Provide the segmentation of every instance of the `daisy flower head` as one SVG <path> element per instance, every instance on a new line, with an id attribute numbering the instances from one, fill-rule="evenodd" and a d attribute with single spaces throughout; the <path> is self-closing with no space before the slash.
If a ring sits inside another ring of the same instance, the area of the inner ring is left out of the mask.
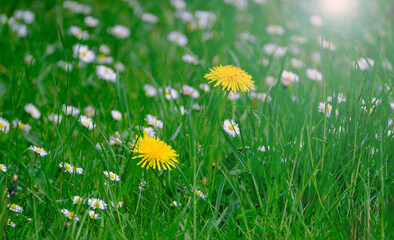
<path id="1" fill-rule="evenodd" d="M 150 97 L 153 97 L 157 95 L 157 91 L 155 87 L 149 84 L 145 84 L 144 87 L 144 91 L 146 95 L 146 96 Z"/>
<path id="2" fill-rule="evenodd" d="M 82 62 L 89 63 L 93 62 L 95 59 L 95 53 L 87 48 L 89 46 L 77 44 L 73 46 L 73 54 L 74 58 L 79 58 Z"/>
<path id="3" fill-rule="evenodd" d="M 103 65 L 100 65 L 96 67 L 96 73 L 99 79 L 103 79 L 103 80 L 112 82 L 116 82 L 116 74 L 113 69 L 110 68 Z"/>
<path id="4" fill-rule="evenodd" d="M 80 120 L 79 120 L 82 125 L 83 126 L 89 129 L 90 130 L 92 130 L 95 126 L 95 124 L 93 124 L 93 120 L 89 117 L 82 115 L 80 116 Z"/>
<path id="5" fill-rule="evenodd" d="M 273 25 L 269 25 L 266 30 L 268 34 L 270 34 L 283 35 L 284 33 L 284 28 L 281 26 L 277 26 L 279 25 L 271 24 Z"/>
<path id="6" fill-rule="evenodd" d="M 120 146 L 122 143 L 122 141 L 120 137 L 120 133 L 118 131 L 114 133 L 116 134 L 111 136 L 110 135 L 110 140 L 109 144 L 111 145 Z"/>
<path id="7" fill-rule="evenodd" d="M 143 133 L 144 136 L 145 134 L 150 136 L 153 137 L 155 136 L 155 129 L 151 127 L 145 127 L 137 126 L 136 128 Z"/>
<path id="8" fill-rule="evenodd" d="M 177 99 L 179 96 L 178 92 L 176 92 L 178 91 L 170 87 L 166 87 L 164 91 L 165 98 L 168 100 L 170 100 Z"/>
<path id="9" fill-rule="evenodd" d="M 77 174 L 83 174 L 83 169 L 79 167 L 76 167 L 75 170 Z"/>
<path id="10" fill-rule="evenodd" d="M 25 108 L 25 111 L 31 115 L 34 119 L 39 119 L 41 115 L 41 113 L 39 111 L 33 104 L 29 103 L 30 104 L 25 105 L 24 110 Z"/>
<path id="11" fill-rule="evenodd" d="M 336 50 L 336 46 L 330 41 L 326 40 L 321 36 L 318 36 L 317 38 L 317 42 L 325 49 L 329 49 L 330 51 L 334 51 Z"/>
<path id="12" fill-rule="evenodd" d="M 181 91 L 183 95 L 188 96 L 189 96 L 195 99 L 200 97 L 200 95 L 198 91 L 194 88 L 190 86 L 186 85 L 183 85 Z"/>
<path id="13" fill-rule="evenodd" d="M 65 215 L 63 216 L 65 216 L 69 219 L 74 219 L 75 221 L 79 221 L 79 218 L 75 216 L 74 212 L 70 211 L 66 209 L 62 209 L 59 211 Z"/>
<path id="14" fill-rule="evenodd" d="M 282 73 L 281 77 L 281 81 L 284 86 L 287 87 L 292 83 L 294 82 L 298 82 L 299 80 L 299 76 L 289 71 L 284 70 Z"/>
<path id="15" fill-rule="evenodd" d="M 97 209 L 102 209 L 102 210 L 106 209 L 107 205 L 104 201 L 96 198 L 93 198 L 88 200 L 88 205 L 89 205 L 94 209 L 99 208 Z"/>
<path id="16" fill-rule="evenodd" d="M 48 155 L 48 153 L 43 148 L 39 148 L 35 146 L 30 146 L 28 149 L 36 153 L 42 157 Z"/>
<path id="17" fill-rule="evenodd" d="M 10 125 L 8 121 L 7 120 L 0 117 L 0 132 L 5 132 L 3 133 L 7 134 L 9 130 L 9 125 Z"/>
<path id="18" fill-rule="evenodd" d="M 177 207 L 182 205 L 176 201 L 174 201 L 170 203 L 171 208 L 172 207 Z"/>
<path id="19" fill-rule="evenodd" d="M 15 226 L 16 226 L 14 222 L 9 219 L 7 221 L 7 225 L 15 228 Z"/>
<path id="20" fill-rule="evenodd" d="M 292 58 L 290 62 L 291 62 L 291 66 L 296 69 L 299 69 L 305 66 L 305 63 L 302 61 L 298 59 L 294 58 Z"/>
<path id="21" fill-rule="evenodd" d="M 322 74 L 318 71 L 315 69 L 307 69 L 306 72 L 307 77 L 312 80 L 315 81 L 322 81 Z"/>
<path id="22" fill-rule="evenodd" d="M 202 191 L 198 190 L 195 190 L 195 194 L 200 197 L 204 199 L 206 198 L 206 195 L 203 194 Z"/>
<path id="23" fill-rule="evenodd" d="M 116 25 L 113 27 L 108 29 L 107 31 L 112 35 L 119 39 L 124 39 L 130 36 L 130 30 L 126 26 L 120 25 Z"/>
<path id="24" fill-rule="evenodd" d="M 332 105 L 328 103 L 322 102 L 320 102 L 318 106 L 318 111 L 326 114 L 327 117 L 330 117 L 331 115 L 332 109 Z"/>
<path id="25" fill-rule="evenodd" d="M 99 24 L 99 20 L 91 16 L 86 16 L 84 20 L 84 23 L 89 27 L 95 27 Z"/>
<path id="26" fill-rule="evenodd" d="M 109 178 L 111 179 L 109 180 L 116 181 L 120 181 L 120 177 L 114 173 L 112 172 L 104 171 L 104 175 Z"/>
<path id="27" fill-rule="evenodd" d="M 177 168 L 174 163 L 178 163 L 177 157 L 179 156 L 173 148 L 169 145 L 163 141 L 162 141 L 157 137 L 152 137 L 148 135 L 144 135 L 136 138 L 136 143 L 132 147 L 132 151 L 136 154 L 133 159 L 139 158 L 142 160 L 136 164 L 138 165 L 142 164 L 141 166 L 143 169 L 146 165 L 146 169 L 149 169 L 151 167 L 154 169 L 158 168 L 161 172 L 162 168 L 171 170 L 171 167 Z"/>
<path id="28" fill-rule="evenodd" d="M 23 212 L 23 208 L 18 205 L 14 204 L 8 204 L 8 206 L 10 210 L 18 213 L 22 213 Z"/>
<path id="29" fill-rule="evenodd" d="M 114 60 L 112 57 L 104 55 L 105 54 L 100 54 L 99 56 L 98 54 L 97 61 L 100 64 L 112 64 Z"/>
<path id="30" fill-rule="evenodd" d="M 89 217 L 92 219 L 100 219 L 99 214 L 95 213 L 95 211 L 91 210 L 89 210 Z"/>
<path id="31" fill-rule="evenodd" d="M 79 115 L 80 111 L 79 108 L 77 108 L 73 106 L 69 105 L 70 106 L 63 105 L 62 108 L 63 112 L 68 116 L 70 115 L 75 116 Z"/>
<path id="32" fill-rule="evenodd" d="M 16 119 L 12 122 L 13 124 L 13 126 L 14 128 L 18 128 L 26 132 L 29 132 L 31 130 L 31 126 L 28 124 L 23 124 L 20 120 Z M 1 124 L 0 126 L 1 128 Z"/>
<path id="33" fill-rule="evenodd" d="M 180 46 L 184 46 L 188 43 L 188 39 L 187 38 L 184 34 L 179 32 L 173 31 L 168 34 L 168 40 L 175 43 Z"/>
<path id="34" fill-rule="evenodd" d="M 252 77 L 247 73 L 243 70 L 239 68 L 232 65 L 221 66 L 221 65 L 210 69 L 210 73 L 205 74 L 204 78 L 208 79 L 210 83 L 216 81 L 214 87 L 221 85 L 223 90 L 229 91 L 233 91 L 235 94 L 238 91 L 244 92 L 248 92 L 250 89 L 254 90 L 254 81 L 252 81 Z"/>
<path id="35" fill-rule="evenodd" d="M 234 137 L 240 133 L 239 129 L 238 124 L 237 124 L 232 120 L 230 120 L 226 119 L 223 124 L 223 127 L 226 132 L 233 137 Z"/>
<path id="36" fill-rule="evenodd" d="M 64 166 L 65 172 L 68 171 L 66 172 L 72 173 L 74 172 L 74 168 L 71 164 L 67 163 L 65 163 Z M 60 162 L 59 167 L 63 168 L 63 163 L 61 163 Z"/>
<path id="37" fill-rule="evenodd" d="M 161 128 L 162 130 L 163 126 L 163 122 L 162 121 L 157 119 L 157 117 L 153 116 L 149 114 L 148 114 L 145 119 L 149 125 L 150 125 L 156 128 Z"/>
<path id="38" fill-rule="evenodd" d="M 119 121 L 121 121 L 122 120 L 122 116 L 121 112 L 116 110 L 112 110 L 111 113 L 112 116 L 114 120 Z"/>
<path id="39" fill-rule="evenodd" d="M 198 65 L 199 63 L 198 59 L 194 56 L 189 54 L 184 54 L 182 57 L 182 59 L 183 61 L 194 65 Z"/>
<path id="40" fill-rule="evenodd" d="M 95 112 L 95 110 L 93 106 L 89 105 L 90 106 L 87 106 L 84 110 L 85 115 L 89 117 L 93 117 Z"/>
<path id="41" fill-rule="evenodd" d="M 48 120 L 55 123 L 60 123 L 62 119 L 62 115 L 58 114 L 60 115 L 52 113 L 49 115 L 48 116 Z"/>
<path id="42" fill-rule="evenodd" d="M 159 19 L 156 15 L 149 13 L 144 13 L 143 15 L 142 13 L 141 20 L 148 23 L 153 24 L 157 23 L 159 20 Z"/>
<path id="43" fill-rule="evenodd" d="M 6 172 L 7 170 L 7 169 L 6 165 L 2 164 L 0 164 L 0 171 Z"/>
<path id="44" fill-rule="evenodd" d="M 200 84 L 200 86 L 199 86 L 201 90 L 202 90 L 206 93 L 210 92 L 210 88 L 209 85 L 205 83 L 206 84 Z"/>
<path id="45" fill-rule="evenodd" d="M 83 203 L 83 201 L 84 199 L 78 196 L 74 196 L 72 200 L 73 200 L 73 204 L 79 204 Z"/>
<path id="46" fill-rule="evenodd" d="M 76 26 L 71 26 L 68 31 L 69 33 L 79 40 L 88 40 L 90 36 L 89 35 L 87 31 L 84 31 L 80 28 Z"/>
<path id="47" fill-rule="evenodd" d="M 66 71 L 72 71 L 73 67 L 73 65 L 65 61 L 61 60 L 57 62 L 57 66 L 63 70 Z"/>
<path id="48" fill-rule="evenodd" d="M 371 66 L 372 68 L 374 65 L 374 60 L 367 58 L 362 58 L 358 59 L 359 60 L 353 62 L 353 67 L 357 67 L 357 64 L 359 68 L 362 72 L 363 71 L 367 69 Z"/>
<path id="49" fill-rule="evenodd" d="M 236 100 L 240 98 L 242 96 L 240 94 L 232 92 L 233 91 L 230 91 L 228 97 L 229 100 Z"/>

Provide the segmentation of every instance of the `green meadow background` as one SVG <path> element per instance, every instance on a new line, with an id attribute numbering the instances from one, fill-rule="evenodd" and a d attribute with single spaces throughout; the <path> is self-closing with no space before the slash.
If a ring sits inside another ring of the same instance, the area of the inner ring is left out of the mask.
<path id="1" fill-rule="evenodd" d="M 100 20 L 96 28 L 87 28 L 83 21 L 86 15 L 73 13 L 62 7 L 63 1 L 37 0 L 33 1 L 1 1 L 0 12 L 10 17 L 17 8 L 35 12 L 35 21 L 28 25 L 29 34 L 23 38 L 16 37 L 7 24 L 0 24 L 0 117 L 9 120 L 19 119 L 33 127 L 29 133 L 13 128 L 6 134 L 0 132 L 0 164 L 7 165 L 7 172 L 0 172 L 1 199 L 0 212 L 0 239 L 302 239 L 394 239 L 394 233 L 394 159 L 393 125 L 389 123 L 393 116 L 393 72 L 382 66 L 385 59 L 394 64 L 393 1 L 359 1 L 354 15 L 330 17 L 322 15 L 326 22 L 322 28 L 313 27 L 308 18 L 321 10 L 317 1 L 272 1 L 260 5 L 250 0 L 246 9 L 240 10 L 222 0 L 202 1 L 187 1 L 186 10 L 193 13 L 198 10 L 211 11 L 217 16 L 212 28 L 205 30 L 192 30 L 175 15 L 175 10 L 168 1 L 138 1 L 143 12 L 150 12 L 160 18 L 157 24 L 144 23 L 128 2 L 98 0 L 80 2 L 93 7 L 90 15 Z M 137 166 L 129 145 L 141 133 L 135 126 L 148 126 L 144 119 L 148 113 L 164 121 L 164 128 L 156 130 L 156 136 L 173 147 L 179 155 L 179 165 L 171 171 L 147 170 Z M 235 65 L 249 73 L 255 82 L 256 92 L 269 94 L 271 101 L 262 101 L 244 93 L 237 101 L 228 100 L 225 92 L 211 84 L 211 91 L 206 93 L 199 88 L 200 84 L 209 82 L 203 76 L 216 65 Z M 109 45 L 114 62 L 122 62 L 127 70 L 117 73 L 116 84 L 98 79 L 95 71 L 97 63 L 87 64 L 85 68 L 78 68 L 78 59 L 73 58 L 72 46 L 81 42 L 97 53 L 101 44 Z M 179 91 L 184 84 L 199 90 L 201 96 L 197 100 L 181 94 L 177 100 L 169 101 L 160 93 L 152 98 L 146 96 L 143 85 L 149 83 L 158 89 L 170 86 Z M 289 50 L 285 56 L 278 58 L 266 55 L 262 49 L 267 42 L 289 47 L 292 35 L 307 37 L 309 42 L 298 46 L 301 53 L 295 56 Z M 63 103 L 83 109 L 91 104 L 96 110 L 93 118 L 96 128 L 91 131 L 79 124 L 78 117 L 65 116 L 62 111 Z M 103 199 L 109 206 L 104 210 L 96 210 L 101 219 L 90 220 L 87 204 L 73 205 L 73 196 Z M 334 93 L 343 93 L 347 102 L 337 103 L 335 96 L 332 104 L 333 110 L 330 117 L 318 111 L 318 105 Z M 107 33 L 107 28 L 119 24 L 130 28 L 130 38 L 118 39 Z M 166 39 L 170 31 L 180 31 L 188 37 L 188 44 L 183 48 Z M 222 129 L 224 119 L 233 119 L 240 127 L 240 135 L 233 138 Z M 301 80 L 284 88 L 280 80 L 283 69 L 298 74 Z M 91 39 L 80 41 L 68 33 L 69 26 L 78 26 L 89 32 Z M 352 62 L 364 56 L 374 60 L 374 66 L 362 71 L 353 67 Z M 83 168 L 83 175 L 64 173 L 58 164 L 64 161 Z M 306 68 L 315 68 L 323 74 L 323 82 L 310 81 L 305 75 Z M 286 28 L 283 35 L 270 35 L 265 31 L 269 24 L 277 24 Z M 321 48 L 316 38 L 320 35 L 334 43 L 336 52 Z M 33 119 L 23 108 L 32 102 L 42 114 L 40 119 Z M 41 159 L 28 149 L 32 144 L 51 152 Z M 201 63 L 195 66 L 181 60 L 184 53 L 196 55 Z M 59 211 L 64 208 L 74 211 L 81 221 L 70 221 Z M 121 133 L 122 146 L 111 146 L 108 142 L 117 130 Z M 72 62 L 74 68 L 67 73 L 55 64 L 60 60 Z M 50 113 L 63 114 L 63 121 L 57 125 L 47 119 Z M 294 69 L 289 62 L 294 56 L 306 64 L 305 68 Z M 112 171 L 120 176 L 120 182 L 109 181 L 102 171 Z M 22 216 L 9 210 L 8 203 L 16 203 L 24 209 Z M 256 36 L 255 42 L 242 40 L 239 36 L 244 31 Z M 117 122 L 111 116 L 113 108 L 123 113 L 123 121 Z M 266 76 L 272 76 L 279 81 L 272 87 L 265 82 Z M 372 108 L 372 98 L 381 99 L 371 113 L 361 107 Z M 320 53 L 322 61 L 314 62 L 310 56 L 314 52 Z M 36 62 L 27 65 L 24 58 L 31 54 Z M 111 202 L 124 201 L 121 208 L 111 207 Z M 203 42 L 205 32 L 212 32 L 213 38 Z M 183 117 L 178 111 L 181 105 L 188 111 Z M 52 55 L 46 52 L 48 45 L 55 47 Z M 196 102 L 202 107 L 199 111 L 191 109 Z M 8 218 L 15 222 L 15 228 L 7 225 Z M 8 195 L 10 188 L 17 189 L 17 194 Z M 194 194 L 199 189 L 207 199 Z M 142 179 L 147 182 L 143 189 L 139 188 Z M 270 61 L 266 67 L 261 62 L 262 58 Z M 181 206 L 170 206 L 174 200 Z M 294 27 L 288 30 L 289 23 L 294 23 Z M 264 145 L 266 152 L 257 150 Z"/>

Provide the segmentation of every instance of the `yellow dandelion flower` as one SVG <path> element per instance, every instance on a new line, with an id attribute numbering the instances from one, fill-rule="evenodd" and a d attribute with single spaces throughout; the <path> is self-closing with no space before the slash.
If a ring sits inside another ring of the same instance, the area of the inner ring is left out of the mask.
<path id="1" fill-rule="evenodd" d="M 238 91 L 244 92 L 248 92 L 250 89 L 254 89 L 254 81 L 252 81 L 252 77 L 247 73 L 243 70 L 237 67 L 231 65 L 221 66 L 221 65 L 210 69 L 210 73 L 204 75 L 204 77 L 209 80 L 209 84 L 210 83 L 217 81 L 214 86 L 222 85 L 222 90 L 232 91 L 235 93 Z"/>
<path id="2" fill-rule="evenodd" d="M 162 168 L 171 170 L 171 166 L 176 168 L 174 163 L 178 163 L 177 157 L 179 156 L 171 146 L 162 141 L 157 137 L 152 137 L 146 134 L 137 138 L 137 142 L 133 145 L 134 149 L 132 151 L 136 153 L 136 156 L 133 156 L 133 159 L 142 158 L 138 165 L 142 164 L 141 166 L 143 169 L 146 165 L 146 169 L 149 169 L 151 167 L 154 169 L 158 168 L 160 172 Z"/>

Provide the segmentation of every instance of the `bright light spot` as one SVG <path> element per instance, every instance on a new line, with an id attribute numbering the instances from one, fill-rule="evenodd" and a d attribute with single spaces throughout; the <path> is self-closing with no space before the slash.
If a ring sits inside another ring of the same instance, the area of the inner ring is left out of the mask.
<path id="1" fill-rule="evenodd" d="M 338 15 L 345 16 L 349 16 L 353 15 L 356 11 L 357 4 L 357 0 L 322 0 L 321 3 L 321 7 L 324 14 L 331 15 L 340 16 Z"/>

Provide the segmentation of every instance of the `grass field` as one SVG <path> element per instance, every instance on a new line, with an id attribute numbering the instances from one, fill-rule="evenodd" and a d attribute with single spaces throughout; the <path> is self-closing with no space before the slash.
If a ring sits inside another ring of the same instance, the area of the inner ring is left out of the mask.
<path id="1" fill-rule="evenodd" d="M 0 6 L 0 173 L 1 196 L 0 215 L 0 239 L 394 239 L 394 127 L 393 66 L 394 62 L 393 1 L 346 0 L 342 1 L 275 0 L 149 1 L 126 0 L 122 1 L 88 0 L 76 3 L 72 1 L 26 0 L 22 1 L 1 1 Z"/>

